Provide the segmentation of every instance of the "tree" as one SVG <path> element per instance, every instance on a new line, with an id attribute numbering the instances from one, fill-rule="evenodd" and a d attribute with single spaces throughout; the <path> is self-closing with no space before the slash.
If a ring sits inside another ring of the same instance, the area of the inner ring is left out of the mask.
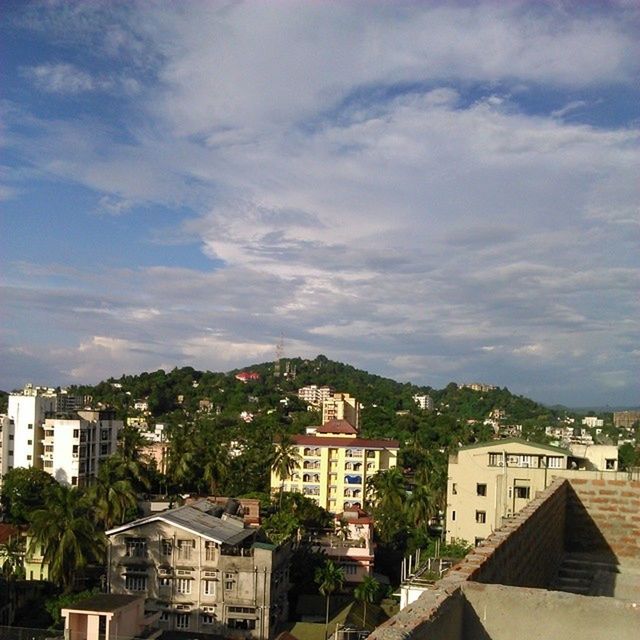
<path id="1" fill-rule="evenodd" d="M 367 501 L 372 511 L 379 536 L 384 543 L 390 543 L 400 532 L 406 528 L 405 517 L 405 505 L 407 498 L 404 480 L 401 470 L 397 467 L 384 471 L 379 471 L 368 480 L 367 487 Z"/>
<path id="2" fill-rule="evenodd" d="M 203 469 L 203 480 L 208 483 L 209 495 L 217 495 L 221 484 L 227 476 L 229 465 L 229 457 L 226 449 L 219 445 L 215 446 L 210 445 L 205 447 L 205 454 L 206 458 Z"/>
<path id="3" fill-rule="evenodd" d="M 342 588 L 345 580 L 345 574 L 343 569 L 332 561 L 328 559 L 322 566 L 316 569 L 314 577 L 316 584 L 318 584 L 320 594 L 324 595 L 326 599 L 325 630 L 325 640 L 328 638 L 329 611 L 330 597 L 333 592 Z"/>
<path id="4" fill-rule="evenodd" d="M 93 484 L 89 487 L 88 495 L 92 503 L 96 518 L 107 530 L 115 524 L 122 524 L 126 519 L 128 514 L 137 509 L 137 497 L 130 481 L 121 478 L 120 473 L 119 460 L 112 457 L 103 462 L 99 470 L 98 475 Z"/>
<path id="5" fill-rule="evenodd" d="M 366 576 L 363 580 L 354 590 L 354 597 L 359 601 L 363 603 L 363 627 L 366 629 L 368 625 L 366 620 L 367 612 L 367 603 L 372 603 L 376 600 L 380 587 L 380 585 L 377 580 L 370 576 Z"/>
<path id="6" fill-rule="evenodd" d="M 43 506 L 46 489 L 56 483 L 53 477 L 46 472 L 33 467 L 29 468 L 18 467 L 7 472 L 2 479 L 2 486 L 1 499 L 4 512 L 7 521 L 17 524 L 26 524 L 29 518 L 29 514 Z"/>
<path id="7" fill-rule="evenodd" d="M 101 560 L 105 546 L 103 535 L 93 527 L 89 505 L 77 489 L 57 484 L 47 491 L 45 497 L 45 506 L 31 514 L 30 530 L 31 540 L 28 553 L 33 554 L 41 546 L 43 559 L 49 569 L 49 577 L 67 592 L 71 590 L 75 573 L 91 562 Z"/>
<path id="8" fill-rule="evenodd" d="M 24 563 L 25 545 L 23 536 L 19 532 L 10 536 L 6 543 L 0 545 L 0 549 L 4 558 L 2 566 L 2 574 L 5 579 L 9 580 L 15 578 L 24 578 L 25 574 Z"/>
<path id="9" fill-rule="evenodd" d="M 276 445 L 271 464 L 271 468 L 277 476 L 281 479 L 280 496 L 280 507 L 281 505 L 285 479 L 291 476 L 295 468 L 300 464 L 301 458 L 296 446 L 292 442 L 290 438 L 282 435 Z"/>

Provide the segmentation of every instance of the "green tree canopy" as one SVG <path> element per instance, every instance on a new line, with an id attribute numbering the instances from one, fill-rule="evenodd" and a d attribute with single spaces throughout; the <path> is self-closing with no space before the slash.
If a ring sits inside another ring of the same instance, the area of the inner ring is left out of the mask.
<path id="1" fill-rule="evenodd" d="M 57 483 L 50 474 L 33 467 L 29 468 L 18 467 L 7 472 L 3 478 L 1 496 L 2 507 L 7 521 L 16 524 L 28 524 L 30 513 L 44 506 L 46 490 Z"/>

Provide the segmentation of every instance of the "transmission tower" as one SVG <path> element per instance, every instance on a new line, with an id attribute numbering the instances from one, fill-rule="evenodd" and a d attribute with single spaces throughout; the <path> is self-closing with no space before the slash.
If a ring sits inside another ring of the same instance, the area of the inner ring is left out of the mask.
<path id="1" fill-rule="evenodd" d="M 280 338 L 276 346 L 274 366 L 274 377 L 278 378 L 281 374 L 281 362 L 284 355 L 284 343 L 283 334 L 281 334 Z"/>

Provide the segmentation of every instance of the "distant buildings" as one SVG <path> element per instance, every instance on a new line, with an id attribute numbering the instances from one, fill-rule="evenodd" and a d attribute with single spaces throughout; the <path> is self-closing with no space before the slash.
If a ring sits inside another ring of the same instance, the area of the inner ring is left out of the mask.
<path id="1" fill-rule="evenodd" d="M 247 382 L 252 381 L 256 381 L 260 379 L 260 374 L 252 371 L 246 372 L 241 372 L 235 375 L 235 379 L 246 384 Z"/>
<path id="2" fill-rule="evenodd" d="M 589 428 L 595 428 L 604 426 L 604 420 L 593 416 L 587 416 L 582 419 L 582 425 L 583 425 Z"/>
<path id="3" fill-rule="evenodd" d="M 562 448 L 528 442 L 520 439 L 512 438 L 462 447 L 449 457 L 446 520 L 446 541 L 458 539 L 477 544 L 501 526 L 504 519 L 513 515 L 519 511 L 557 476 L 574 476 L 582 470 L 617 471 L 617 447 L 593 445 L 582 447 L 574 452 Z"/>
<path id="4" fill-rule="evenodd" d="M 33 467 L 44 470 L 62 483 L 74 486 L 82 486 L 95 476 L 102 460 L 115 452 L 117 444 L 117 436 L 124 423 L 114 419 L 114 412 L 85 410 L 62 413 L 58 411 L 60 395 L 53 391 L 27 386 L 22 394 L 10 394 L 7 415 L 1 419 L 2 430 L 1 437 L 0 472 L 2 476 L 15 467 Z M 63 406 L 71 406 L 70 396 L 63 394 Z"/>
<path id="5" fill-rule="evenodd" d="M 619 412 L 613 412 L 613 418 L 614 426 L 618 428 L 632 428 L 636 423 L 640 423 L 640 411 L 621 411 Z"/>
<path id="6" fill-rule="evenodd" d="M 460 385 L 460 388 L 464 388 L 479 392 L 489 392 L 498 388 L 494 385 L 485 384 L 481 383 L 465 383 Z"/>
<path id="7" fill-rule="evenodd" d="M 324 401 L 331 397 L 334 391 L 332 387 L 327 386 L 307 385 L 309 386 L 301 387 L 298 391 L 298 397 L 313 407 L 320 407 Z"/>
<path id="8" fill-rule="evenodd" d="M 336 420 L 344 420 L 348 422 L 357 429 L 359 428 L 360 404 L 355 398 L 346 393 L 335 393 L 322 401 L 322 423 L 324 424 Z"/>
<path id="9" fill-rule="evenodd" d="M 246 528 L 242 519 L 224 514 L 220 517 L 216 515 L 221 509 L 205 500 L 148 516 L 105 532 L 109 542 L 109 587 L 111 593 L 146 596 L 148 609 L 159 612 L 158 626 L 162 629 L 221 635 L 225 637 L 246 637 L 266 640 L 272 636 L 276 626 L 287 614 L 288 573 L 290 554 L 289 546 L 278 547 L 256 541 L 256 528 Z"/>
<path id="10" fill-rule="evenodd" d="M 433 399 L 428 395 L 417 395 L 412 396 L 414 401 L 419 407 L 419 408 L 423 410 L 432 411 L 434 407 Z"/>

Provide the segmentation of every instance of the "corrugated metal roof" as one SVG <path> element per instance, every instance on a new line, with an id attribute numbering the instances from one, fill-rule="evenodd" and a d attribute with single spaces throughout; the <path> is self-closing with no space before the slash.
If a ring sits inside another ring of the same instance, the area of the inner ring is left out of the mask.
<path id="1" fill-rule="evenodd" d="M 154 522 L 164 522 L 189 531 L 219 544 L 234 545 L 255 534 L 255 529 L 245 529 L 243 523 L 231 520 L 223 520 L 191 506 L 187 505 L 136 520 L 105 532 L 108 536 L 120 533 L 126 530 Z"/>

